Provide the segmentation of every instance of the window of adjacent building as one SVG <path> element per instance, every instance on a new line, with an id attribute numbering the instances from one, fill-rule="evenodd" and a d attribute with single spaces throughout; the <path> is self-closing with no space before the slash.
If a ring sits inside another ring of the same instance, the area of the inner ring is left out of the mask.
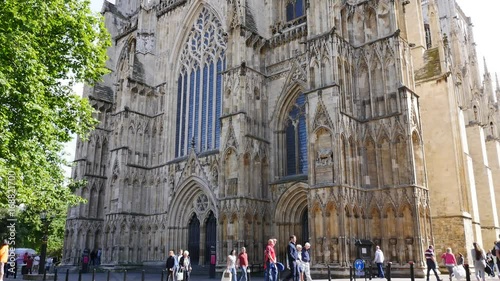
<path id="1" fill-rule="evenodd" d="M 197 152 L 212 150 L 219 147 L 220 131 L 220 124 L 219 119 L 221 115 L 223 86 L 221 73 L 225 68 L 225 55 L 226 43 L 223 36 L 224 32 L 218 18 L 205 7 L 191 30 L 181 55 L 181 67 L 177 85 L 177 99 L 176 136 L 175 157 L 187 155 L 189 147 L 193 145 Z"/>
<path id="2" fill-rule="evenodd" d="M 288 114 L 288 119 L 286 125 L 286 145 L 287 175 L 306 174 L 308 166 L 307 155 L 307 135 L 306 126 L 305 103 L 305 94 L 300 94 L 295 101 Z"/>
<path id="3" fill-rule="evenodd" d="M 304 0 L 289 0 L 286 7 L 286 17 L 287 21 L 291 21 L 297 18 L 301 17 L 305 15 L 305 9 Z"/>

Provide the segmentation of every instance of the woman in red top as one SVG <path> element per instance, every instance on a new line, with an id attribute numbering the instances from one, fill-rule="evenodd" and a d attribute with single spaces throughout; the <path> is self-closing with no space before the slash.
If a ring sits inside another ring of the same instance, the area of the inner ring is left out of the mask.
<path id="1" fill-rule="evenodd" d="M 243 247 L 242 246 L 241 251 L 238 257 L 237 265 L 240 267 L 241 271 L 241 275 L 239 279 L 239 281 L 247 281 L 247 272 L 248 262 L 248 258 L 245 247 Z"/>
<path id="2" fill-rule="evenodd" d="M 453 269 L 455 265 L 456 267 L 456 260 L 454 255 L 452 252 L 451 248 L 447 248 L 446 253 L 443 253 L 443 255 L 441 257 L 443 261 L 443 262 L 447 268 L 449 275 L 449 280 L 451 281 L 452 279 Z"/>

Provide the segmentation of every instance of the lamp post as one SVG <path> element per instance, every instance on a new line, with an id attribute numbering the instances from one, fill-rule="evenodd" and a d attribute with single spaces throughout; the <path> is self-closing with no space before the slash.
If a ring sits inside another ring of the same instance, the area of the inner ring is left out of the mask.
<path id="1" fill-rule="evenodd" d="M 48 225 L 49 223 L 47 219 L 47 213 L 44 209 L 40 214 L 40 218 L 42 222 L 42 233 L 43 233 L 41 249 L 41 255 L 39 265 L 39 269 L 38 274 L 44 274 L 45 272 L 46 250 L 47 252 L 47 239 Z"/>

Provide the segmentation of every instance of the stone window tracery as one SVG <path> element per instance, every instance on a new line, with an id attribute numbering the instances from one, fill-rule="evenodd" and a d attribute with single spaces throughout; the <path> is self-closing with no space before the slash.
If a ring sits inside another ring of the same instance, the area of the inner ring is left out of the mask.
<path id="1" fill-rule="evenodd" d="M 197 20 L 193 25 L 180 57 L 181 65 L 180 73 L 178 78 L 177 113 L 176 125 L 177 129 L 175 152 L 176 157 L 186 156 L 188 147 L 192 145 L 199 152 L 219 148 L 220 128 L 219 116 L 221 116 L 222 102 L 222 73 L 225 68 L 225 59 L 226 41 L 220 20 L 207 8 L 203 8 Z"/>
<path id="2" fill-rule="evenodd" d="M 286 21 L 288 21 L 288 22 L 301 17 L 305 15 L 305 0 L 289 0 L 287 1 L 286 10 Z"/>
<path id="3" fill-rule="evenodd" d="M 287 117 L 285 129 L 286 131 L 286 175 L 306 174 L 308 166 L 307 139 L 305 103 L 306 99 L 304 94 L 300 94 L 295 101 L 290 110 Z"/>

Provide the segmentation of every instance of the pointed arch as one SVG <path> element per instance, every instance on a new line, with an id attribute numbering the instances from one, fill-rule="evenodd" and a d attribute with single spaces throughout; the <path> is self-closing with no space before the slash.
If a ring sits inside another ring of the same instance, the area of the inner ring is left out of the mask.
<path id="1" fill-rule="evenodd" d="M 175 158 L 187 155 L 189 144 L 193 141 L 196 151 L 202 152 L 219 148 L 220 138 L 220 124 L 219 119 L 222 112 L 222 96 L 223 86 L 222 73 L 225 69 L 226 59 L 225 60 L 226 42 L 223 25 L 220 19 L 209 6 L 198 6 L 198 18 L 192 18 L 192 28 L 183 39 L 183 46 L 178 47 L 182 50 L 178 55 L 179 75 L 177 79 L 176 122 Z"/>
<path id="2" fill-rule="evenodd" d="M 237 153 L 234 148 L 227 148 L 224 154 L 222 166 L 224 167 L 223 181 L 224 179 L 224 186 L 222 190 L 222 196 L 226 197 L 230 196 L 230 197 L 238 195 L 238 166 L 239 166 Z"/>
<path id="3" fill-rule="evenodd" d="M 370 87 L 373 107 L 374 111 L 372 116 L 382 116 L 386 114 L 385 99 L 385 93 L 384 78 L 383 74 L 384 70 L 383 71 L 382 65 L 378 57 L 379 56 L 375 56 L 371 64 L 370 83 Z"/>
<path id="4" fill-rule="evenodd" d="M 290 175 L 307 174 L 308 168 L 308 150 L 307 146 L 308 140 L 307 136 L 306 113 L 306 97 L 302 92 L 302 88 L 298 83 L 294 83 L 288 92 L 278 100 L 273 123 L 276 141 L 275 157 L 277 164 L 275 168 L 275 174 L 281 177 Z"/>
<path id="5" fill-rule="evenodd" d="M 351 135 L 348 140 L 349 150 L 349 164 L 348 166 L 350 167 L 349 180 L 351 186 L 359 186 L 358 179 L 359 174 L 358 157 L 359 157 L 358 152 L 357 143 Z"/>
<path id="6" fill-rule="evenodd" d="M 341 134 L 340 140 L 341 144 L 341 161 L 342 179 L 342 183 L 344 184 L 348 184 L 349 175 L 348 162 L 348 158 L 349 150 L 348 143 L 345 138 L 344 134 Z"/>
<path id="7" fill-rule="evenodd" d="M 381 138 L 380 145 L 380 153 L 379 153 L 382 166 L 381 168 L 382 170 L 382 185 L 385 187 L 392 186 L 394 182 L 393 181 L 393 169 L 392 164 L 391 145 L 388 137 L 385 133 Z"/>
<path id="8" fill-rule="evenodd" d="M 372 117 L 372 109 L 370 91 L 369 74 L 369 70 L 368 65 L 364 58 L 360 58 L 358 69 L 356 77 L 357 83 L 357 99 L 361 104 L 361 111 L 362 118 L 367 119 Z"/>
<path id="9" fill-rule="evenodd" d="M 374 140 L 369 136 L 365 141 L 365 145 L 364 150 L 365 154 L 364 157 L 366 160 L 364 161 L 365 165 L 364 169 L 365 181 L 365 186 L 372 188 L 376 188 L 379 186 L 378 184 L 377 167 L 376 148 Z"/>
<path id="10" fill-rule="evenodd" d="M 274 215 L 274 220 L 278 228 L 278 232 L 282 237 L 278 237 L 278 241 L 288 241 L 288 235 L 295 234 L 298 241 L 303 241 L 305 237 L 300 237 L 302 232 L 302 216 L 308 205 L 307 192 L 308 185 L 302 183 L 296 183 L 291 186 L 278 198 Z M 279 256 L 284 256 L 283 250 L 279 249 Z M 311 222 L 310 227 L 321 227 Z"/>
<path id="11" fill-rule="evenodd" d="M 426 180 L 425 179 L 425 170 L 424 155 L 422 142 L 420 136 L 417 131 L 413 131 L 412 136 L 413 156 L 415 185 L 425 186 L 425 185 Z"/>
<path id="12" fill-rule="evenodd" d="M 382 236 L 382 229 L 383 227 L 381 223 L 381 214 L 378 208 L 374 206 L 370 209 L 370 234 L 372 239 L 380 239 Z"/>
<path id="13" fill-rule="evenodd" d="M 395 139 L 394 155 L 396 155 L 397 184 L 401 185 L 409 183 L 408 174 L 408 162 L 409 162 L 407 142 L 405 138 L 402 134 L 398 134 Z"/>
<path id="14" fill-rule="evenodd" d="M 394 206 L 391 204 L 387 204 L 384 208 L 383 215 L 383 219 L 384 235 L 386 239 L 391 238 L 395 238 L 397 237 L 396 224 L 397 226 L 396 219 L 396 212 Z"/>
<path id="15" fill-rule="evenodd" d="M 365 33 L 366 42 L 369 42 L 374 40 L 378 38 L 378 30 L 377 17 L 377 13 L 374 8 L 368 6 L 365 10 L 365 22 L 364 20 L 365 27 L 364 31 Z"/>

